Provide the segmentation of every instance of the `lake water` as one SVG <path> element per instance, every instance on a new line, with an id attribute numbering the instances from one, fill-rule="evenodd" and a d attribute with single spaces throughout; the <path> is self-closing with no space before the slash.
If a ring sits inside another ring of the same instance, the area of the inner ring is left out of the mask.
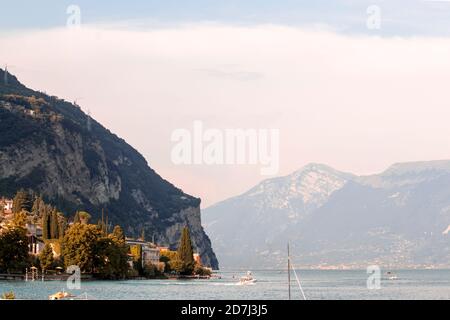
<path id="1" fill-rule="evenodd" d="M 125 299 L 129 300 L 140 299 L 154 300 L 163 299 L 198 299 L 202 300 L 241 299 L 287 299 L 287 276 L 286 271 L 254 271 L 253 274 L 257 281 L 254 285 L 237 285 L 238 278 L 246 273 L 242 271 L 220 271 L 221 279 L 201 280 L 151 280 L 109 281 L 86 281 L 81 283 L 81 290 L 67 290 L 65 282 L 53 281 L 42 282 L 6 281 L 0 281 L 0 293 L 13 290 L 17 299 L 47 299 L 50 294 L 65 290 L 77 295 L 86 293 L 92 299 Z M 366 283 L 368 276 L 365 271 L 342 271 L 304 270 L 298 272 L 307 299 L 450 299 L 450 270 L 395 270 L 398 280 L 381 280 L 381 288 L 377 290 L 368 290 Z M 303 299 L 294 276 L 292 275 L 291 291 L 293 299 Z"/>

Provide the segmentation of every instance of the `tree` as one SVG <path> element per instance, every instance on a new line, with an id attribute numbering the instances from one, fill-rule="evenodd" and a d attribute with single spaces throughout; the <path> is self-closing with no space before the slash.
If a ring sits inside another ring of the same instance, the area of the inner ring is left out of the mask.
<path id="1" fill-rule="evenodd" d="M 81 270 L 83 272 L 92 272 L 94 269 L 94 263 L 97 240 L 100 236 L 100 233 L 95 225 L 90 225 L 82 223 L 77 223 L 70 226 L 67 230 L 63 240 L 62 249 L 62 253 L 64 257 L 64 262 L 66 267 L 73 265 L 77 265 Z"/>
<path id="2" fill-rule="evenodd" d="M 101 278 L 106 279 L 118 279 L 123 278 L 126 276 L 128 269 L 128 264 L 127 262 L 128 258 L 127 254 L 128 250 L 124 242 L 119 241 L 118 239 L 111 235 L 110 236 L 99 238 L 96 244 L 95 255 L 96 258 L 94 263 L 97 275 Z"/>
<path id="3" fill-rule="evenodd" d="M 29 260 L 28 247 L 28 240 L 25 229 L 21 227 L 14 226 L 4 231 L 0 236 L 0 270 L 4 272 L 10 273 L 12 271 L 16 271 L 23 272 L 27 265 Z"/>
<path id="4" fill-rule="evenodd" d="M 112 234 L 114 238 L 121 242 L 125 242 L 125 236 L 122 228 L 118 225 L 116 225 L 113 230 L 113 232 Z"/>
<path id="5" fill-rule="evenodd" d="M 12 211 L 14 214 L 22 212 L 24 210 L 28 212 L 31 210 L 31 206 L 30 202 L 29 195 L 27 192 L 22 189 L 23 190 L 18 191 L 13 199 L 13 204 Z"/>
<path id="6" fill-rule="evenodd" d="M 181 274 L 188 275 L 192 274 L 195 266 L 195 261 L 193 255 L 193 251 L 192 244 L 190 236 L 189 228 L 187 226 L 183 228 L 179 246 L 177 252 L 178 259 L 181 261 L 181 267 L 178 267 L 177 271 Z"/>
<path id="7" fill-rule="evenodd" d="M 61 213 L 59 213 L 57 214 L 58 218 L 58 225 L 59 237 L 57 238 L 62 239 L 64 236 L 65 232 L 67 228 L 67 220 L 65 216 Z"/>
<path id="8" fill-rule="evenodd" d="M 78 212 L 80 223 L 88 224 L 89 220 L 91 219 L 91 215 L 88 213 L 84 211 L 79 211 L 81 212 Z"/>
<path id="9" fill-rule="evenodd" d="M 42 211 L 45 210 L 45 204 L 42 198 L 42 197 L 38 196 L 40 197 L 36 197 L 33 203 L 32 210 L 31 208 L 31 213 L 36 216 L 38 216 L 42 215 Z"/>
<path id="10" fill-rule="evenodd" d="M 18 227 L 22 227 L 23 229 L 26 225 L 27 221 L 27 215 L 25 211 L 20 211 L 22 212 L 15 213 L 14 216 L 13 224 Z"/>
<path id="11" fill-rule="evenodd" d="M 56 209 L 53 209 L 50 215 L 50 238 L 53 239 L 58 239 L 59 237 L 59 228 L 58 215 Z"/>
<path id="12" fill-rule="evenodd" d="M 174 270 L 177 270 L 176 266 L 180 265 L 179 264 L 178 256 L 176 251 L 167 250 L 160 253 L 160 262 L 164 262 L 165 264 L 165 272 L 170 272 Z"/>
<path id="13" fill-rule="evenodd" d="M 136 271 L 141 275 L 143 274 L 143 270 L 142 253 L 142 246 L 138 244 L 136 245 L 131 245 L 129 248 L 129 250 L 131 254 L 133 257 L 133 266 Z"/>
<path id="14" fill-rule="evenodd" d="M 212 271 L 206 268 L 205 268 L 198 264 L 196 264 L 194 270 L 194 274 L 202 276 L 210 276 Z"/>
<path id="15" fill-rule="evenodd" d="M 51 239 L 51 224 L 50 226 L 51 215 L 48 211 L 47 207 L 43 212 L 42 219 L 42 236 L 44 240 L 46 240 Z"/>
<path id="16" fill-rule="evenodd" d="M 44 247 L 42 251 L 39 256 L 40 264 L 43 271 L 50 269 L 54 263 L 53 250 L 50 244 L 48 242 Z"/>

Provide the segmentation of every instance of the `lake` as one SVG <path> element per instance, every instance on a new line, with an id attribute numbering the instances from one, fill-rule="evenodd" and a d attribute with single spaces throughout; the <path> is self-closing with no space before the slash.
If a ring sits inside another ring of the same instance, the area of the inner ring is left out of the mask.
<path id="1" fill-rule="evenodd" d="M 28 281 L 0 281 L 0 293 L 13 290 L 17 299 L 47 299 L 49 295 L 64 290 L 77 295 L 87 294 L 90 299 L 124 299 L 128 300 L 141 299 L 153 300 L 166 299 L 185 299 L 216 300 L 233 299 L 244 300 L 287 299 L 288 295 L 286 271 L 253 271 L 253 275 L 258 281 L 252 285 L 238 285 L 238 278 L 246 273 L 243 271 L 224 270 L 218 273 L 222 279 L 198 280 L 138 280 L 116 281 L 86 281 L 81 283 L 81 290 L 68 290 L 65 282 L 57 281 Z M 450 299 L 450 270 L 395 270 L 398 280 L 381 280 L 381 289 L 369 290 L 366 284 L 368 276 L 365 270 L 358 271 L 300 270 L 298 272 L 307 299 L 416 299 Z M 292 299 L 302 299 L 301 293 L 292 273 L 291 281 Z"/>

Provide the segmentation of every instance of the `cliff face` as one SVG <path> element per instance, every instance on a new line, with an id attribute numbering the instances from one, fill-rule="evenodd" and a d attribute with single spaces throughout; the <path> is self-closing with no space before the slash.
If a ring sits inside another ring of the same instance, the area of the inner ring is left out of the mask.
<path id="1" fill-rule="evenodd" d="M 68 214 L 72 214 L 76 210 L 86 210 L 92 214 L 94 221 L 99 217 L 103 208 L 112 224 L 120 224 L 128 235 L 136 236 L 144 230 L 148 239 L 154 238 L 159 243 L 173 247 L 177 246 L 182 227 L 187 224 L 190 228 L 194 244 L 206 264 L 218 269 L 218 264 L 209 239 L 201 227 L 200 214 L 200 199 L 188 195 L 165 180 L 149 167 L 145 159 L 128 144 L 82 112 L 80 108 L 63 100 L 28 89 L 20 83 L 12 75 L 8 74 L 8 82 L 0 82 L 0 194 L 11 196 L 18 188 L 31 189 L 44 195 L 48 200 Z M 4 72 L 0 69 L 0 79 L 4 80 Z"/>

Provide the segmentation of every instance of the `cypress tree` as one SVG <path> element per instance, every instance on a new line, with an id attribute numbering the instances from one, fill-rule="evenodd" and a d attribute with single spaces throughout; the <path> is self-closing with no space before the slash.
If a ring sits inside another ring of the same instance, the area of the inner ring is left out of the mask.
<path id="1" fill-rule="evenodd" d="M 182 264 L 182 269 L 180 273 L 188 275 L 192 274 L 195 266 L 195 261 L 194 261 L 192 244 L 189 229 L 186 225 L 183 229 L 179 247 L 177 251 L 177 255 Z"/>
<path id="2" fill-rule="evenodd" d="M 58 227 L 59 234 L 59 238 L 62 239 L 64 236 L 65 232 L 67 228 L 67 221 L 66 217 L 62 214 L 58 214 L 59 218 Z"/>
<path id="3" fill-rule="evenodd" d="M 50 233 L 51 239 L 58 239 L 59 237 L 59 233 L 58 228 L 59 226 L 57 213 L 55 209 L 54 209 L 51 214 L 50 219 Z"/>
<path id="4" fill-rule="evenodd" d="M 13 200 L 13 205 L 12 210 L 14 214 L 19 213 L 23 210 L 30 211 L 31 208 L 30 203 L 27 192 L 26 193 L 23 189 L 19 191 L 18 191 L 15 196 Z"/>
<path id="5" fill-rule="evenodd" d="M 36 197 L 33 203 L 32 209 L 31 211 L 33 215 L 39 215 L 40 209 L 40 197 Z"/>
<path id="6" fill-rule="evenodd" d="M 45 240 L 49 239 L 50 235 L 49 225 L 48 220 L 49 222 L 49 215 L 47 211 L 48 210 L 44 210 L 43 212 L 42 219 L 42 235 L 44 240 Z"/>
<path id="7" fill-rule="evenodd" d="M 43 251 L 41 252 L 39 257 L 41 268 L 43 271 L 47 270 L 51 268 L 54 261 L 53 255 L 53 251 L 51 246 L 47 243 L 44 247 Z"/>

